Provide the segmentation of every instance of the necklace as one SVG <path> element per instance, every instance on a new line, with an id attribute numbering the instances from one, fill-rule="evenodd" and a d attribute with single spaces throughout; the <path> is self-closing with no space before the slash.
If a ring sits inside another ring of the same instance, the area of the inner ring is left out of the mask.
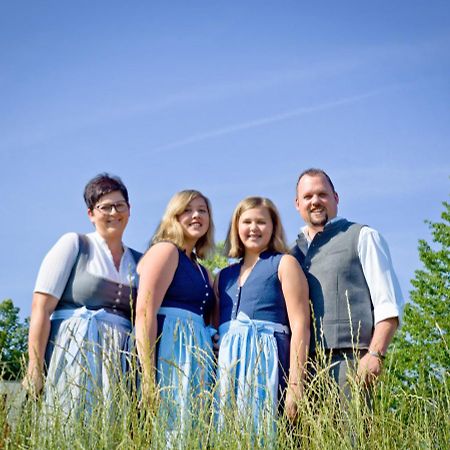
<path id="1" fill-rule="evenodd" d="M 196 261 L 195 260 L 195 265 L 196 265 L 205 283 L 205 285 L 208 285 L 208 283 L 202 270 L 201 269 L 200 264 Z"/>
<path id="2" fill-rule="evenodd" d="M 190 258 L 186 253 L 186 251 L 185 250 L 185 254 L 194 266 L 196 266 L 200 273 L 205 283 L 206 287 L 207 287 L 209 283 L 205 277 L 205 276 L 202 270 L 201 269 L 200 264 L 198 263 L 196 255 L 193 252 L 192 255 L 194 255 Z"/>

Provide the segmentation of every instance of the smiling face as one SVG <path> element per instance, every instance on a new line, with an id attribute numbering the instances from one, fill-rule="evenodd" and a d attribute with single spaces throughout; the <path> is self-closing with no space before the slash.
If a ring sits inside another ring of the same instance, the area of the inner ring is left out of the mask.
<path id="1" fill-rule="evenodd" d="M 322 174 L 317 175 L 304 175 L 300 180 L 297 187 L 296 207 L 309 229 L 314 234 L 319 231 L 322 231 L 326 223 L 337 215 L 337 207 L 339 199 L 338 194 L 334 192 L 330 184 Z"/>
<path id="2" fill-rule="evenodd" d="M 203 197 L 195 197 L 186 207 L 184 211 L 177 218 L 183 230 L 184 237 L 186 242 L 193 245 L 203 236 L 207 233 L 210 223 L 208 205 Z"/>
<path id="3" fill-rule="evenodd" d="M 264 207 L 258 207 L 249 209 L 242 213 L 238 222 L 238 234 L 246 252 L 258 253 L 258 254 L 267 249 L 271 240 L 273 232 L 273 223 L 268 208 Z"/>
<path id="4" fill-rule="evenodd" d="M 129 207 L 128 206 L 124 212 L 118 212 L 116 208 L 112 208 L 110 213 L 105 213 L 104 210 L 108 210 L 107 206 L 113 204 L 123 205 L 126 201 L 124 197 L 120 191 L 114 191 L 107 194 L 103 195 L 92 209 L 88 209 L 88 215 L 100 236 L 107 241 L 111 239 L 122 239 L 122 236 L 129 219 L 130 213 Z"/>

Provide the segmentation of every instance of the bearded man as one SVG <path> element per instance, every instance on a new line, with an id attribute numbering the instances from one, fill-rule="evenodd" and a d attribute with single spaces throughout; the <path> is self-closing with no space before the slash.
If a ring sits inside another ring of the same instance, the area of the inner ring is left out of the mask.
<path id="1" fill-rule="evenodd" d="M 307 276 L 314 319 L 310 345 L 310 354 L 314 358 L 320 345 L 331 360 L 330 371 L 336 382 L 348 392 L 347 376 L 349 368 L 356 369 L 357 377 L 368 386 L 380 375 L 385 354 L 399 324 L 403 303 L 403 298 L 393 267 L 387 243 L 377 231 L 367 226 L 351 222 L 337 215 L 339 197 L 329 176 L 322 169 L 308 169 L 301 173 L 297 183 L 296 208 L 306 224 L 301 230 L 291 252 L 296 257 Z"/>

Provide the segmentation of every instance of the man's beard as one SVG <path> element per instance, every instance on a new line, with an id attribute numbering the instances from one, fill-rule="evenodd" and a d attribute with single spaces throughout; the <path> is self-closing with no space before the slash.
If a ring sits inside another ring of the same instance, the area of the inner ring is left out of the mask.
<path id="1" fill-rule="evenodd" d="M 311 211 L 309 215 L 311 225 L 316 226 L 325 226 L 328 221 L 328 215 L 326 211 L 325 214 L 319 218 L 315 217 Z"/>

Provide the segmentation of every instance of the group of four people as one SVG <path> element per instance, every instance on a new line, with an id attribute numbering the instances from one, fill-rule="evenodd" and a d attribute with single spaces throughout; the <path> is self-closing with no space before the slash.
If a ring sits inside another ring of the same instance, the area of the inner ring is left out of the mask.
<path id="1" fill-rule="evenodd" d="M 59 240 L 46 256 L 41 266 L 34 291 L 29 336 L 29 363 L 26 385 L 37 393 L 43 386 L 43 377 L 46 372 L 45 402 L 70 411 L 76 403 L 91 408 L 93 392 L 107 398 L 126 368 L 133 328 L 140 365 L 140 389 L 143 400 L 157 392 L 172 424 L 187 423 L 196 413 L 192 400 L 204 401 L 204 394 L 214 386 L 214 399 L 220 419 L 221 408 L 236 407 L 255 424 L 264 420 L 263 414 L 274 415 L 281 400 L 289 417 L 294 418 L 305 380 L 305 368 L 308 352 L 313 358 L 318 344 L 336 360 L 331 367 L 332 376 L 344 387 L 346 376 L 346 362 L 359 350 L 358 375 L 369 382 L 380 373 L 382 359 L 398 325 L 402 300 L 386 244 L 375 230 L 337 218 L 338 196 L 330 179 L 322 170 L 310 169 L 300 175 L 297 185 L 296 206 L 306 223 L 289 255 L 277 207 L 267 198 L 250 197 L 241 201 L 233 213 L 225 245 L 228 256 L 239 260 L 221 271 L 215 278 L 198 262 L 213 249 L 214 228 L 210 202 L 202 193 L 192 190 L 181 191 L 171 199 L 145 256 L 123 245 L 122 237 L 129 218 L 130 208 L 127 190 L 119 178 L 101 174 L 87 184 L 84 196 L 95 232 L 85 235 L 68 233 Z M 213 351 L 215 328 L 219 333 L 219 348 L 217 361 Z M 315 324 L 311 323 L 309 299 L 314 312 Z"/>

